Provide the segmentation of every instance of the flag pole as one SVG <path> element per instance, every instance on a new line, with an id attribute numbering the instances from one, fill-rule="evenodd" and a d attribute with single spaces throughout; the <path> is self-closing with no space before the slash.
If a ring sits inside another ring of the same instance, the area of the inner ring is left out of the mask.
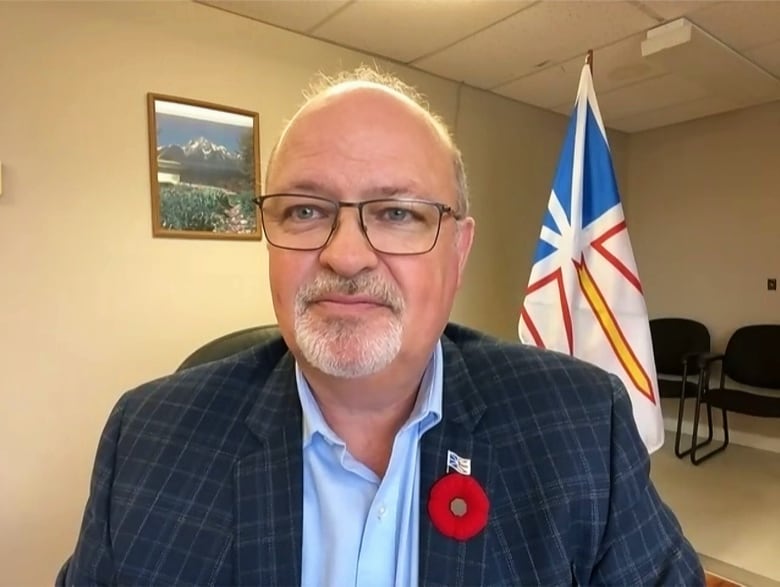
<path id="1" fill-rule="evenodd" d="M 593 50 L 588 50 L 586 59 L 586 63 L 589 67 L 590 68 L 591 76 L 593 73 Z"/>

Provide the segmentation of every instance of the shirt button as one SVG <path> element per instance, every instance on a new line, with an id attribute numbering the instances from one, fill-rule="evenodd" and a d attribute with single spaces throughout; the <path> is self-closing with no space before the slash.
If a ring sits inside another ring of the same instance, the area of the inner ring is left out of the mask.
<path id="1" fill-rule="evenodd" d="M 383 505 L 378 508 L 377 517 L 381 520 L 384 516 L 386 512 L 386 507 Z"/>

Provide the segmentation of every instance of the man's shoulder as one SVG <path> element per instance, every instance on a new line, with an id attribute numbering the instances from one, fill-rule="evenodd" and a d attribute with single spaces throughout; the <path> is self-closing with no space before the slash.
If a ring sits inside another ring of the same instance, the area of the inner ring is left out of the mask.
<path id="1" fill-rule="evenodd" d="M 270 374 L 285 356 L 288 348 L 280 338 L 259 345 L 222 359 L 192 367 L 145 383 L 123 395 L 116 407 L 121 413 L 123 433 L 130 434 L 143 430 L 153 430 L 158 437 L 169 435 L 189 437 L 196 428 L 205 433 L 218 430 L 228 431 L 235 423 L 243 420 L 251 409 Z M 198 434 L 205 439 L 208 434 Z"/>
<path id="2" fill-rule="evenodd" d="M 541 413 L 550 413 L 567 416 L 612 410 L 614 378 L 597 366 L 564 354 L 527 345 L 520 342 L 502 340 L 463 326 L 450 324 L 445 331 L 445 348 L 449 345 L 463 362 L 471 382 L 478 388 L 485 404 L 513 405 L 520 413 L 537 416 Z"/>
<path id="3" fill-rule="evenodd" d="M 597 366 L 565 354 L 524 344 L 519 341 L 504 340 L 467 327 L 450 323 L 445 331 L 445 339 L 456 347 L 472 373 L 475 370 L 492 373 L 500 379 L 513 378 L 522 380 L 540 378 L 557 381 L 562 385 L 585 383 L 603 383 L 609 380 L 609 374 Z"/>

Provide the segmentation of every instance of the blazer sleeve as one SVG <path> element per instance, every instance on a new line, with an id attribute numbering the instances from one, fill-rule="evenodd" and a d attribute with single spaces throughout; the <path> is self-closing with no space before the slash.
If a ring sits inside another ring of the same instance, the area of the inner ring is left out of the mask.
<path id="1" fill-rule="evenodd" d="M 650 460 L 634 422 L 630 400 L 620 380 L 611 375 L 613 403 L 610 448 L 610 490 L 609 511 L 603 537 L 592 576 L 585 583 L 591 585 L 659 585 L 696 587 L 705 585 L 705 578 L 697 554 L 684 536 L 678 521 L 672 512 L 661 500 L 650 479 Z"/>
<path id="2" fill-rule="evenodd" d="M 56 587 L 92 587 L 113 585 L 114 568 L 109 528 L 111 495 L 116 459 L 116 450 L 121 427 L 124 399 L 123 397 L 113 409 L 101 436 L 98 447 L 90 485 L 90 494 L 86 505 L 81 527 L 74 553 L 64 564 L 57 575 L 55 582 Z"/>

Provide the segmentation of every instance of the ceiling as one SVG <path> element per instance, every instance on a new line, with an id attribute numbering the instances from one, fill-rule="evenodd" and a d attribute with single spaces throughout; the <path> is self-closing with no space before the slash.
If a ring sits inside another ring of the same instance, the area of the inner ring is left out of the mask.
<path id="1" fill-rule="evenodd" d="M 243 16 L 400 63 L 522 102 L 567 115 L 570 111 L 587 50 L 594 50 L 594 84 L 606 126 L 631 133 L 780 99 L 780 0 L 680 0 L 606 1 L 513 0 L 195 0 Z M 642 45 L 650 30 L 682 17 L 692 23 L 690 39 L 643 58 Z"/>

